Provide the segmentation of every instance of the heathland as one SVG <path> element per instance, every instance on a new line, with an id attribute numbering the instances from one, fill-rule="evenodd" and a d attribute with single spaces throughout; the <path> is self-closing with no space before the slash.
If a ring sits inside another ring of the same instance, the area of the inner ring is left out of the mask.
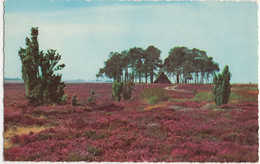
<path id="1" fill-rule="evenodd" d="M 118 162 L 125 161 L 175 162 L 179 161 L 190 162 L 258 162 L 258 86 L 253 84 L 232 84 L 229 104 L 216 106 L 211 92 L 213 85 L 207 84 L 135 84 L 131 99 L 118 102 L 111 100 L 112 88 L 112 83 L 98 83 L 66 84 L 65 91 L 67 97 L 66 101 L 59 105 L 51 105 L 29 106 L 25 96 L 25 89 L 24 84 L 12 83 L 4 83 L 4 159 L 8 161 L 110 161 Z M 76 94 L 78 106 L 73 106 L 71 102 Z M 89 101 L 91 95 L 93 99 Z"/>

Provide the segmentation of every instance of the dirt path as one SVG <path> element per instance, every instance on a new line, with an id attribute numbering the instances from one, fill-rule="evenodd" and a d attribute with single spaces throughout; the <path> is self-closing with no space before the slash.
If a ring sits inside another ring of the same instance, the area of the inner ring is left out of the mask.
<path id="1" fill-rule="evenodd" d="M 175 85 L 173 86 L 169 86 L 164 88 L 164 89 L 172 91 L 186 92 L 190 92 L 188 91 L 176 89 L 178 86 L 179 85 Z"/>
<path id="2" fill-rule="evenodd" d="M 164 89 L 169 90 L 176 91 L 180 91 L 175 88 L 179 86 L 177 85 L 173 85 L 175 86 L 169 86 L 164 88 Z"/>

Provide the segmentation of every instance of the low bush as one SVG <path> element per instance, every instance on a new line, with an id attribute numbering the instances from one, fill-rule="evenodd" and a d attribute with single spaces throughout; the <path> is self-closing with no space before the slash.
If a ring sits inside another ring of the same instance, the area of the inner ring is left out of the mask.
<path id="1" fill-rule="evenodd" d="M 77 96 L 75 95 L 72 100 L 72 104 L 73 106 L 77 106 L 78 105 L 77 100 Z"/>
<path id="2" fill-rule="evenodd" d="M 150 97 L 148 100 L 148 104 L 156 104 L 158 102 L 159 98 L 156 96 L 152 96 L 154 97 Z"/>
<path id="3" fill-rule="evenodd" d="M 212 92 L 214 96 L 215 104 L 219 106 L 219 105 L 223 104 L 227 104 L 229 100 L 231 91 L 231 87 L 230 82 L 231 73 L 229 71 L 229 67 L 226 65 L 222 73 L 223 74 L 218 74 L 218 76 L 215 74 L 213 79 L 214 85 Z"/>
<path id="4" fill-rule="evenodd" d="M 122 93 L 124 100 L 129 100 L 131 98 L 133 87 L 134 89 L 134 83 L 132 82 L 125 82 L 123 86 L 123 90 Z"/>
<path id="5" fill-rule="evenodd" d="M 121 94 L 123 90 L 123 83 L 121 82 L 114 82 L 112 85 L 112 99 L 117 101 L 121 101 Z"/>
<path id="6" fill-rule="evenodd" d="M 200 92 L 196 93 L 196 94 L 193 98 L 192 100 L 194 101 L 201 102 L 213 102 L 214 100 L 214 98 L 211 92 Z"/>
<path id="7" fill-rule="evenodd" d="M 68 95 L 64 94 L 62 97 L 61 101 L 64 102 L 66 102 L 68 98 Z"/>
<path id="8" fill-rule="evenodd" d="M 95 93 L 92 89 L 90 93 L 92 94 L 90 95 L 92 96 L 88 97 L 88 103 L 90 104 L 94 104 L 96 99 L 95 98 Z"/>
<path id="9" fill-rule="evenodd" d="M 143 102 L 148 102 L 149 104 L 153 104 L 158 102 L 167 101 L 169 98 L 169 96 L 167 92 L 162 88 L 152 87 L 154 88 L 147 88 L 143 90 L 140 92 L 140 96 L 141 100 L 145 101 Z"/>

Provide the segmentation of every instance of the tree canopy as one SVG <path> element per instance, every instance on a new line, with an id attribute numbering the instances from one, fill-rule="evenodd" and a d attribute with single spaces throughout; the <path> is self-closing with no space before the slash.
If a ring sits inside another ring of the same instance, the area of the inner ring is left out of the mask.
<path id="1" fill-rule="evenodd" d="M 137 81 L 142 82 L 143 77 L 144 78 L 146 83 L 147 83 L 149 76 L 152 83 L 153 79 L 156 74 L 155 71 L 159 68 L 157 64 L 163 63 L 161 62 L 160 55 L 161 51 L 157 48 L 153 46 L 149 46 L 145 51 L 143 48 L 137 47 L 130 48 L 129 50 L 124 50 L 120 53 L 116 52 L 110 52 L 109 57 L 104 63 L 105 66 L 99 70 L 98 74 L 95 75 L 98 77 L 105 76 L 114 80 L 115 81 Z"/>
<path id="2" fill-rule="evenodd" d="M 193 49 L 189 49 L 186 47 L 175 47 L 169 51 L 169 55 L 164 61 L 164 70 L 169 74 L 167 75 L 175 76 L 176 78 L 176 83 L 186 83 L 193 80 L 194 83 L 203 83 L 205 79 L 208 83 L 210 80 L 210 76 L 211 78 L 214 74 L 214 73 L 219 71 L 219 69 L 218 64 L 214 62 L 212 57 L 207 56 L 205 51 L 194 48 Z M 211 80 L 212 82 L 212 77 Z"/>
<path id="3" fill-rule="evenodd" d="M 214 62 L 212 57 L 208 57 L 205 51 L 196 48 L 190 49 L 186 47 L 175 47 L 170 49 L 168 57 L 162 62 L 161 57 L 160 59 L 161 51 L 153 45 L 149 45 L 145 50 L 140 47 L 135 47 L 125 50 L 120 53 L 116 52 L 111 52 L 107 61 L 104 62 L 105 67 L 100 68 L 99 72 L 96 76 L 98 77 L 105 76 L 114 80 L 115 81 L 128 81 L 143 82 L 147 83 L 149 78 L 151 83 L 153 83 L 153 79 L 160 71 L 164 71 L 169 76 L 171 76 L 176 79 L 176 83 L 185 83 L 192 82 L 197 83 L 212 82 L 214 73 L 219 71 L 218 64 Z"/>

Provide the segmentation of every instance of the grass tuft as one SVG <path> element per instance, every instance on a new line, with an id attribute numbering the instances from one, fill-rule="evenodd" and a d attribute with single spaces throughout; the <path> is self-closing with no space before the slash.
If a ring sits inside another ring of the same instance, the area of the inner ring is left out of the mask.
<path id="1" fill-rule="evenodd" d="M 155 104 L 159 101 L 159 97 L 155 96 L 151 97 L 149 97 L 148 100 L 148 104 Z"/>
<path id="2" fill-rule="evenodd" d="M 231 102 L 235 102 L 239 103 L 243 102 L 247 102 L 251 103 L 258 102 L 258 98 L 257 96 L 246 94 L 248 95 L 244 95 L 240 93 L 235 92 L 231 92 L 230 99 Z"/>
<path id="3" fill-rule="evenodd" d="M 194 101 L 201 102 L 214 102 L 214 98 L 211 92 L 200 92 L 198 93 L 194 96 L 192 100 Z"/>
<path id="4" fill-rule="evenodd" d="M 140 92 L 140 96 L 141 100 L 150 104 L 154 104 L 158 102 L 160 102 L 167 101 L 169 98 L 169 96 L 167 92 L 162 88 L 152 87 L 154 88 L 149 88 L 145 89 Z"/>

